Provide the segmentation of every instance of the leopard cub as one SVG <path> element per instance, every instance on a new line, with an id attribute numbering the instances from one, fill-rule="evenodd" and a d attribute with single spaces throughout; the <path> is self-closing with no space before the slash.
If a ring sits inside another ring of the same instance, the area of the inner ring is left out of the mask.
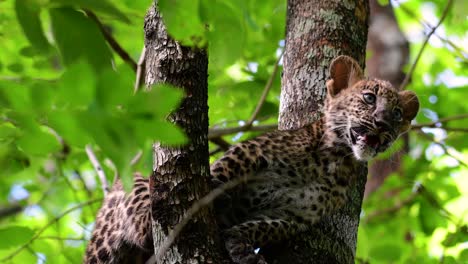
<path id="1" fill-rule="evenodd" d="M 330 65 L 330 79 L 327 83 L 327 95 L 323 118 L 302 128 L 294 130 L 272 132 L 232 146 L 224 155 L 211 166 L 211 175 L 214 182 L 227 182 L 236 178 L 249 179 L 228 192 L 230 204 L 219 208 L 214 207 L 218 222 L 222 228 L 226 248 L 234 263 L 249 264 L 266 263 L 262 256 L 254 253 L 254 248 L 260 247 L 289 238 L 313 225 L 325 215 L 330 214 L 342 207 L 347 201 L 348 190 L 356 181 L 357 176 L 368 160 L 385 150 L 403 133 L 409 129 L 411 120 L 416 116 L 419 108 L 418 98 L 413 92 L 396 90 L 389 82 L 376 79 L 365 79 L 361 69 L 355 60 L 347 56 L 338 56 Z M 86 263 L 97 263 L 90 260 L 106 262 L 118 253 L 120 243 L 130 243 L 142 248 L 145 241 L 149 240 L 150 221 L 148 216 L 149 206 L 131 212 L 140 215 L 131 217 L 140 224 L 134 227 L 125 218 L 113 220 L 121 226 L 113 231 L 102 232 L 103 224 L 97 225 L 86 255 Z M 150 203 L 147 189 L 137 194 L 132 191 L 130 203 L 123 198 L 118 200 L 123 211 L 142 200 L 146 206 Z M 109 246 L 100 248 L 96 245 L 101 233 L 106 233 L 106 237 L 113 237 L 118 239 L 102 243 Z M 110 209 L 101 209 L 97 223 L 109 217 L 103 212 Z M 110 207 L 111 201 L 106 198 L 103 208 Z M 121 236 L 111 236 L 117 233 Z"/>

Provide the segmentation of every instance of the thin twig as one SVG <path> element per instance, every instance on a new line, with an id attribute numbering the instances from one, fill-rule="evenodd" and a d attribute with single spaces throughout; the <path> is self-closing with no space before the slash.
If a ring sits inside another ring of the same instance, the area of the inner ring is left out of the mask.
<path id="1" fill-rule="evenodd" d="M 34 81 L 45 82 L 55 83 L 59 82 L 59 79 L 53 79 L 39 78 L 35 78 L 19 76 L 0 76 L 0 80 L 10 81 L 19 82 L 34 80 Z"/>
<path id="2" fill-rule="evenodd" d="M 248 126 L 252 126 L 253 123 L 256 119 L 258 115 L 266 100 L 266 98 L 268 94 L 271 89 L 273 82 L 278 70 L 280 61 L 283 56 L 285 50 L 283 49 L 275 64 L 272 72 L 264 88 L 261 96 L 259 100 L 255 109 L 250 118 L 245 125 Z"/>
<path id="3" fill-rule="evenodd" d="M 36 233 L 30 240 L 21 246 L 16 250 L 7 256 L 0 260 L 1 261 L 3 262 L 11 259 L 18 254 L 24 249 L 26 248 L 37 239 L 38 239 L 41 234 L 49 227 L 58 221 L 66 215 L 76 210 L 92 204 L 95 203 L 99 202 L 103 199 L 101 198 L 96 198 L 98 199 L 93 199 L 86 202 L 84 202 L 70 208 L 57 216 L 50 221 L 37 232 Z"/>
<path id="4" fill-rule="evenodd" d="M 145 264 L 152 264 L 156 263 L 163 258 L 163 256 L 189 221 L 193 218 L 195 214 L 205 207 L 209 205 L 219 196 L 228 190 L 233 188 L 242 183 L 244 183 L 253 179 L 243 178 L 237 178 L 229 181 L 219 187 L 214 189 L 205 196 L 196 202 L 188 209 L 183 218 L 170 232 L 166 239 L 158 250 Z M 254 178 L 258 180 L 258 177 Z"/>
<path id="5" fill-rule="evenodd" d="M 422 135 L 425 139 L 430 141 L 439 146 L 444 150 L 445 154 L 449 156 L 454 159 L 467 168 L 468 168 L 468 164 L 459 158 L 452 154 L 445 144 L 441 143 L 442 142 L 437 141 L 429 136 L 425 133 L 421 131 L 418 131 L 420 135 Z"/>
<path id="6" fill-rule="evenodd" d="M 68 241 L 66 240 L 73 241 L 86 241 L 86 239 L 84 237 L 78 238 L 63 237 L 53 236 L 40 236 L 42 237 L 37 237 L 37 240 L 46 240 L 44 239 L 53 240 L 57 240 Z"/>
<path id="7" fill-rule="evenodd" d="M 224 151 L 221 147 L 217 147 L 217 148 L 209 152 L 209 156 L 212 156 L 218 153 L 224 152 Z"/>
<path id="8" fill-rule="evenodd" d="M 85 9 L 84 10 L 84 11 L 88 17 L 96 23 L 104 37 L 113 50 L 122 58 L 122 60 L 129 64 L 132 69 L 136 72 L 137 68 L 137 64 L 131 57 L 120 45 L 112 35 L 105 27 L 99 19 L 91 10 Z"/>
<path id="9" fill-rule="evenodd" d="M 132 159 L 130 163 L 131 166 L 134 166 L 140 161 L 143 154 L 143 151 L 139 150 L 137 153 Z"/>
<path id="10" fill-rule="evenodd" d="M 231 145 L 231 144 L 222 138 L 221 137 L 218 137 L 210 139 L 210 141 L 218 146 L 221 150 L 225 151 L 229 149 Z"/>
<path id="11" fill-rule="evenodd" d="M 468 128 L 463 128 L 447 127 L 440 127 L 443 129 L 447 131 L 454 132 L 461 132 L 468 133 Z"/>
<path id="12" fill-rule="evenodd" d="M 86 182 L 78 169 L 74 169 L 74 173 L 77 177 L 81 183 L 89 198 L 90 197 L 92 196 L 92 192 L 88 187 L 86 184 Z"/>
<path id="13" fill-rule="evenodd" d="M 431 122 L 427 123 L 419 124 L 412 125 L 411 129 L 419 129 L 424 127 L 428 127 L 439 128 L 438 126 L 439 124 L 448 122 L 456 120 L 464 119 L 468 119 L 468 114 L 460 114 L 458 115 L 452 116 L 444 118 Z M 439 127 L 442 128 L 444 127 Z"/>
<path id="14" fill-rule="evenodd" d="M 134 86 L 134 93 L 138 92 L 143 83 L 144 83 L 145 75 L 146 55 L 146 48 L 144 45 L 137 65 L 136 72 L 136 78 Z"/>
<path id="15" fill-rule="evenodd" d="M 443 36 L 441 36 L 436 32 L 433 34 L 441 40 L 441 41 L 446 43 L 459 53 L 460 54 L 457 54 L 461 60 L 466 60 L 465 57 L 467 53 L 466 51 L 459 46 L 454 43 L 450 40 Z M 400 9 L 404 12 L 411 18 L 416 18 L 417 14 L 411 9 L 405 6 L 404 4 L 400 4 L 398 9 Z M 430 28 L 434 27 L 430 23 L 423 19 L 419 18 L 419 23 L 425 28 Z"/>
<path id="16" fill-rule="evenodd" d="M 85 150 L 89 159 L 93 166 L 96 172 L 101 183 L 101 186 L 103 190 L 104 195 L 106 196 L 109 190 L 109 186 L 108 185 L 106 176 L 100 163 L 93 151 L 90 145 L 86 145 Z"/>
<path id="17" fill-rule="evenodd" d="M 277 129 L 277 124 L 269 124 L 271 125 L 266 125 L 252 126 L 248 127 L 244 125 L 245 126 L 234 127 L 230 128 L 214 129 L 210 129 L 208 134 L 208 138 L 209 140 L 223 136 L 236 133 L 248 131 L 260 131 L 262 132 L 269 131 Z"/>
<path id="18" fill-rule="evenodd" d="M 273 82 L 276 75 L 279 67 L 279 63 L 284 53 L 284 49 L 277 60 L 275 64 L 272 72 L 264 88 L 261 96 L 252 115 L 244 125 L 238 127 L 218 129 L 209 129 L 208 135 L 208 139 L 212 140 L 211 139 L 230 134 L 247 131 L 254 131 L 261 126 L 254 127 L 253 124 L 257 118 L 259 113 L 265 102 L 268 94 L 272 87 Z M 276 124 L 272 129 L 277 128 Z M 267 131 L 271 126 L 266 129 Z"/>
<path id="19" fill-rule="evenodd" d="M 418 62 L 421 57 L 423 52 L 429 41 L 430 37 L 434 34 L 437 29 L 442 23 L 444 19 L 445 19 L 452 4 L 453 0 L 448 0 L 440 19 L 436 26 L 432 27 L 431 31 L 429 32 L 418 53 L 415 59 L 415 60 L 411 66 L 410 70 L 409 70 L 400 86 L 400 90 L 404 90 L 404 89 L 407 85 L 416 67 Z"/>

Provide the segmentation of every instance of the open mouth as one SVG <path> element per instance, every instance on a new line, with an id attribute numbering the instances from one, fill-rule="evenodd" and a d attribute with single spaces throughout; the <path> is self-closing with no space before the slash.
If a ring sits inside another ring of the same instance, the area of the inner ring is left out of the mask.
<path id="1" fill-rule="evenodd" d="M 362 142 L 366 144 L 368 146 L 377 150 L 381 144 L 380 139 L 378 135 L 372 133 L 365 128 L 363 127 L 354 127 L 350 129 L 350 133 L 353 145 L 354 144 L 358 142 Z"/>

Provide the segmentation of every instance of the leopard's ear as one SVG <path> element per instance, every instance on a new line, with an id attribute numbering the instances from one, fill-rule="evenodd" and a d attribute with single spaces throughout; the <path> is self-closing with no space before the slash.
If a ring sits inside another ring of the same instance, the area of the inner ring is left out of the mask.
<path id="1" fill-rule="evenodd" d="M 419 101 L 417 96 L 414 92 L 410 91 L 402 91 L 398 93 L 403 112 L 403 121 L 404 123 L 402 127 L 400 132 L 404 132 L 410 128 L 411 120 L 413 120 L 416 116 L 418 112 L 419 108 Z"/>
<path id="2" fill-rule="evenodd" d="M 403 91 L 399 92 L 399 97 L 403 110 L 403 117 L 408 120 L 410 121 L 415 118 L 418 112 L 419 108 L 419 101 L 417 96 L 414 92 L 405 90 L 406 91 Z"/>
<path id="3" fill-rule="evenodd" d="M 329 96 L 333 97 L 343 90 L 354 85 L 357 82 L 364 79 L 363 72 L 357 61 L 350 57 L 345 55 L 342 55 L 337 57 L 331 62 L 330 67 L 330 78 L 332 79 L 327 82 L 327 91 Z"/>

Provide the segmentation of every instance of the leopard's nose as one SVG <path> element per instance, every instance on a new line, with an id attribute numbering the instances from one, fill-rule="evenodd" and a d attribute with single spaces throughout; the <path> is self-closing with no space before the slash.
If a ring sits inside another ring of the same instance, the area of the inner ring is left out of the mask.
<path id="1" fill-rule="evenodd" d="M 386 112 L 384 111 L 377 111 L 373 113 L 374 119 L 374 123 L 377 128 L 381 131 L 388 131 L 392 129 L 392 127 L 390 123 L 385 120 L 389 120 L 386 117 Z"/>
<path id="2" fill-rule="evenodd" d="M 388 131 L 392 129 L 392 128 L 390 124 L 384 120 L 383 119 L 379 120 L 376 119 L 375 122 L 375 124 L 380 131 Z"/>

